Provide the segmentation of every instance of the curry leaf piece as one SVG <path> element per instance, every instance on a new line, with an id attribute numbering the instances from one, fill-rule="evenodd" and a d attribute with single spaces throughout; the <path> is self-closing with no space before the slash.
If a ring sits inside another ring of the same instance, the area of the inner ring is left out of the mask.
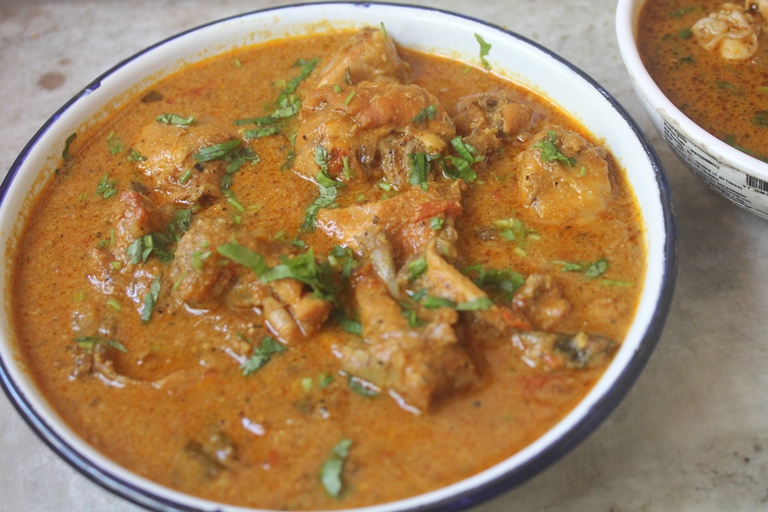
<path id="1" fill-rule="evenodd" d="M 478 42 L 480 46 L 480 51 L 479 55 L 482 63 L 485 68 L 489 70 L 491 69 L 490 64 L 485 57 L 488 55 L 491 49 L 492 45 L 486 42 L 479 34 L 475 33 L 475 38 Z"/>
<path id="2" fill-rule="evenodd" d="M 227 155 L 230 154 L 241 146 L 242 142 L 240 139 L 235 139 L 230 141 L 201 148 L 192 156 L 196 161 L 202 163 L 222 158 Z"/>
<path id="3" fill-rule="evenodd" d="M 412 123 L 418 123 L 422 122 L 426 120 L 433 120 L 435 117 L 437 112 L 437 108 L 435 104 L 432 104 L 419 111 L 412 119 Z"/>
<path id="4" fill-rule="evenodd" d="M 146 323 L 150 321 L 152 312 L 156 304 L 161 287 L 161 279 L 159 274 L 152 282 L 148 291 L 144 296 L 143 307 L 144 305 L 141 315 L 141 320 Z"/>
<path id="5" fill-rule="evenodd" d="M 260 280 L 265 283 L 280 279 L 291 278 L 310 286 L 313 290 L 313 296 L 322 300 L 335 302 L 335 290 L 332 281 L 332 266 L 326 261 L 322 264 L 317 264 L 312 247 L 306 253 L 290 258 L 286 258 L 279 264 L 260 275 Z"/>
<path id="6" fill-rule="evenodd" d="M 97 344 L 98 344 L 114 348 L 122 352 L 127 353 L 127 349 L 118 341 L 105 339 L 99 336 L 82 336 L 74 339 L 74 342 L 81 348 L 91 353 Z"/>
<path id="7" fill-rule="evenodd" d="M 256 372 L 268 363 L 271 359 L 273 355 L 287 351 L 287 348 L 271 337 L 268 336 L 263 338 L 259 347 L 255 349 L 253 355 L 245 362 L 240 367 L 243 375 L 247 376 Z"/>
<path id="8" fill-rule="evenodd" d="M 262 276 L 267 271 L 268 266 L 264 257 L 249 248 L 242 245 L 235 241 L 231 241 L 215 248 L 219 254 L 248 268 L 254 272 L 258 276 Z"/>
<path id="9" fill-rule="evenodd" d="M 328 494 L 337 499 L 342 491 L 342 476 L 344 463 L 349 453 L 352 443 L 350 439 L 341 439 L 333 448 L 330 455 L 320 469 L 319 477 L 322 484 Z"/>
<path id="10" fill-rule="evenodd" d="M 180 126 L 189 126 L 194 124 L 194 117 L 192 116 L 185 118 L 182 116 L 172 113 L 164 113 L 156 118 L 156 122 L 163 124 L 166 124 Z"/>
<path id="11" fill-rule="evenodd" d="M 544 162 L 556 161 L 560 161 L 564 163 L 568 166 L 573 166 L 576 160 L 575 158 L 569 158 L 562 154 L 556 145 L 557 137 L 556 132 L 552 130 L 549 130 L 546 136 L 534 145 L 532 147 L 541 149 L 541 157 Z"/>
<path id="12" fill-rule="evenodd" d="M 102 198 L 107 199 L 116 195 L 117 189 L 115 188 L 116 180 L 109 180 L 109 171 L 102 176 L 97 186 L 96 193 L 102 196 Z"/>

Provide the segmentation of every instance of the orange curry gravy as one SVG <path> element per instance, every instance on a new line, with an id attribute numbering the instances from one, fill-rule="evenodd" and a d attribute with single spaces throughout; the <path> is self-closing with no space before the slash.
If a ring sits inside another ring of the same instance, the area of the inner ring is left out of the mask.
<path id="1" fill-rule="evenodd" d="M 155 206 L 167 226 L 174 210 L 191 209 L 191 226 L 220 217 L 243 246 L 251 233 L 261 233 L 252 251 L 268 246 L 285 256 L 304 254 L 310 246 L 322 264 L 340 243 L 321 228 L 302 229 L 308 206 L 318 198 L 318 185 L 284 166 L 293 148 L 293 136 L 311 113 L 281 119 L 278 133 L 241 141 L 252 152 L 232 177 L 230 200 L 215 189 L 195 200 L 171 199 L 145 170 L 153 151 L 170 150 L 140 134 L 168 112 L 193 121 L 167 133 L 192 133 L 214 120 L 239 137 L 257 125 L 233 125 L 235 120 L 271 114 L 276 97 L 301 70 L 298 60 L 321 59 L 294 92 L 306 104 L 333 53 L 351 37 L 349 32 L 273 42 L 191 66 L 154 85 L 96 129 L 78 134 L 55 176 L 37 200 L 15 252 L 11 308 L 19 345 L 39 386 L 59 413 L 87 442 L 124 467 L 169 487 L 213 500 L 268 509 L 329 509 L 375 504 L 416 495 L 466 478 L 512 455 L 543 434 L 572 409 L 598 379 L 627 330 L 636 308 L 646 261 L 639 212 L 621 169 L 603 151 L 608 192 L 597 212 L 581 215 L 580 197 L 563 196 L 571 210 L 540 214 L 522 190 L 525 170 L 517 155 L 527 149 L 535 159 L 546 150 L 530 146 L 556 125 L 555 147 L 576 163 L 550 162 L 540 167 L 564 173 L 565 180 L 591 180 L 593 160 L 564 146 L 565 129 L 590 139 L 581 127 L 547 100 L 479 68 L 443 58 L 399 49 L 400 57 L 410 65 L 410 81 L 428 89 L 450 115 L 456 118 L 461 97 L 488 91 L 505 100 L 529 107 L 527 121 L 517 133 L 496 132 L 500 145 L 471 166 L 478 178 L 467 177 L 459 211 L 438 211 L 425 221 L 435 236 L 453 226 L 457 235 L 451 264 L 476 280 L 479 267 L 546 277 L 547 286 L 526 299 L 520 281 L 514 298 L 483 282 L 480 310 L 459 312 L 453 327 L 463 367 L 440 370 L 448 383 L 414 406 L 407 389 L 357 378 L 340 363 L 340 346 L 366 347 L 373 335 L 364 324 L 362 336 L 345 331 L 336 311 L 316 321 L 314 334 L 292 338 L 268 321 L 265 303 L 255 304 L 252 296 L 239 305 L 232 297 L 237 281 L 219 282 L 196 301 L 183 299 L 196 294 L 193 274 L 224 269 L 245 280 L 244 267 L 222 256 L 205 240 L 194 252 L 163 261 L 153 253 L 134 264 L 126 254 L 126 216 L 151 231 Z M 376 174 L 366 183 L 363 159 L 353 153 L 346 158 L 355 179 L 329 165 L 330 178 L 348 183 L 337 192 L 335 209 L 321 208 L 318 220 L 343 210 L 456 185 L 434 161 L 425 184 L 393 186 Z M 382 289 L 363 249 L 342 253 L 338 246 L 331 262 L 338 310 L 364 323 L 353 296 L 367 283 L 374 294 Z M 435 314 L 456 315 L 452 307 L 419 309 L 413 296 L 428 273 L 398 282 L 406 291 L 397 302 L 384 293 L 388 305 L 401 304 L 408 328 L 422 333 Z M 338 490 L 324 486 L 320 476 L 333 448 L 348 439 Z M 259 369 L 243 370 L 269 337 L 281 347 Z M 345 79 L 333 85 L 348 107 L 364 94 L 362 82 L 350 84 Z M 253 289 L 266 290 L 288 314 L 298 315 L 279 293 L 254 280 Z M 490 326 L 483 315 L 499 309 L 511 327 Z M 183 225 L 167 248 L 171 255 L 185 237 Z M 146 304 L 153 280 L 161 285 L 153 305 Z M 186 190 L 183 168 L 171 180 L 179 190 Z M 210 160 L 191 172 L 214 172 L 219 181 L 225 170 L 209 171 Z M 340 278 L 345 260 L 350 261 L 351 279 Z M 554 344 L 543 333 L 566 333 Z M 453 371 L 471 376 L 453 384 Z M 584 332 L 598 340 L 575 339 L 572 335 Z M 282 261 L 275 255 L 266 262 L 272 268 Z M 515 336 L 521 329 L 535 333 L 529 338 Z M 185 257 L 190 268 L 174 268 Z M 457 155 L 450 144 L 442 155 Z"/>
<path id="2" fill-rule="evenodd" d="M 742 151 L 768 163 L 768 15 L 760 12 L 756 1 L 740 2 L 726 2 L 722 0 L 648 0 L 644 4 L 638 20 L 637 42 L 640 55 L 646 68 L 658 86 L 674 105 L 709 133 Z M 697 37 L 697 23 L 708 37 L 722 27 L 729 27 L 731 33 L 719 40 Z M 721 45 L 733 35 L 735 48 L 746 53 L 724 53 L 734 58 L 724 58 Z M 735 15 L 738 21 L 723 21 Z M 742 30 L 750 35 L 741 37 Z"/>

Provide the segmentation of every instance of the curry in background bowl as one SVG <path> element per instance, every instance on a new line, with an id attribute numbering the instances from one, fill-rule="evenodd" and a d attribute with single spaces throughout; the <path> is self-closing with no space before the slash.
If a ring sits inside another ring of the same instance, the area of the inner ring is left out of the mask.
<path id="1" fill-rule="evenodd" d="M 329 509 L 404 510 L 467 507 L 522 481 L 561 456 L 599 424 L 633 383 L 657 340 L 670 303 L 675 271 L 674 229 L 666 182 L 656 155 L 623 109 L 584 74 L 530 41 L 478 21 L 430 9 L 386 5 L 316 4 L 275 9 L 222 20 L 170 39 L 114 67 L 61 109 L 30 142 L 5 179 L 0 214 L 6 251 L 2 355 L 2 385 L 31 427 L 73 466 L 106 488 L 148 508 L 159 510 Z"/>
<path id="2" fill-rule="evenodd" d="M 721 0 L 621 0 L 617 10 L 617 29 L 620 49 L 642 104 L 667 142 L 692 170 L 712 188 L 733 202 L 764 218 L 768 216 L 768 4 L 765 0 L 748 0 L 744 2 L 725 2 Z"/>

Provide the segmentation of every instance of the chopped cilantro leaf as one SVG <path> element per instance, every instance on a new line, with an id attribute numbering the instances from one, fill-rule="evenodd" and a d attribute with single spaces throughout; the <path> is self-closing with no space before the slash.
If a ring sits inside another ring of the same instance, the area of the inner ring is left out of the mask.
<path id="1" fill-rule="evenodd" d="M 108 340 L 98 336 L 82 336 L 74 339 L 74 342 L 81 348 L 90 353 L 92 353 L 96 345 L 102 345 L 114 348 L 122 352 L 127 353 L 127 349 L 119 342 L 115 340 Z"/>
<path id="2" fill-rule="evenodd" d="M 479 55 L 482 63 L 487 70 L 491 70 L 491 64 L 487 61 L 486 57 L 489 53 L 492 45 L 486 42 L 479 34 L 475 33 L 475 38 L 480 46 L 480 51 Z"/>
<path id="3" fill-rule="evenodd" d="M 412 119 L 412 123 L 418 123 L 422 122 L 427 119 L 432 120 L 435 118 L 437 111 L 436 105 L 432 104 L 418 112 Z"/>
<path id="4" fill-rule="evenodd" d="M 379 396 L 379 392 L 377 388 L 371 384 L 364 380 L 356 377 L 350 377 L 348 383 L 349 389 L 358 394 L 368 397 L 375 397 Z"/>
<path id="5" fill-rule="evenodd" d="M 130 149 L 128 154 L 127 156 L 127 160 L 131 162 L 142 162 L 147 160 L 147 158 L 143 156 L 137 151 L 133 149 Z"/>
<path id="6" fill-rule="evenodd" d="M 425 258 L 421 257 L 414 260 L 408 263 L 407 267 L 408 281 L 413 281 L 426 272 L 428 268 L 427 262 Z"/>
<path id="7" fill-rule="evenodd" d="M 452 168 L 444 166 L 444 171 L 446 175 L 454 179 L 461 179 L 467 182 L 473 182 L 477 177 L 476 173 L 472 170 L 471 166 L 475 163 L 482 161 L 483 157 L 477 155 L 477 150 L 471 145 L 464 142 L 459 135 L 450 141 L 458 156 L 446 156 L 444 160 L 451 164 Z"/>
<path id="8" fill-rule="evenodd" d="M 348 456 L 351 445 L 351 440 L 347 439 L 343 439 L 334 446 L 328 459 L 325 461 L 320 470 L 319 477 L 322 484 L 328 494 L 335 498 L 339 497 L 342 489 L 342 475 L 344 463 Z"/>
<path id="9" fill-rule="evenodd" d="M 267 271 L 268 266 L 263 256 L 246 247 L 241 245 L 235 241 L 232 241 L 216 247 L 216 251 L 221 255 L 252 270 L 257 276 L 261 276 Z"/>
<path id="10" fill-rule="evenodd" d="M 102 176 L 97 186 L 96 193 L 106 199 L 110 198 L 116 195 L 117 189 L 115 188 L 116 180 L 109 180 L 109 171 Z"/>
<path id="11" fill-rule="evenodd" d="M 254 373 L 266 365 L 271 359 L 273 355 L 284 352 L 288 349 L 270 336 L 263 338 L 259 347 L 255 349 L 253 355 L 245 362 L 241 365 L 242 375 L 247 376 Z"/>
<path id="12" fill-rule="evenodd" d="M 193 156 L 196 161 L 202 163 L 222 158 L 225 156 L 230 154 L 241 146 L 242 142 L 240 139 L 235 139 L 230 141 L 213 145 L 199 149 Z"/>
<path id="13" fill-rule="evenodd" d="M 250 129 L 243 132 L 243 137 L 248 140 L 258 138 L 279 134 L 281 130 L 275 126 L 267 126 L 254 129 Z"/>
<path id="14" fill-rule="evenodd" d="M 144 296 L 143 309 L 141 315 L 141 320 L 146 323 L 150 321 L 152 312 L 154 308 L 158 298 L 161 287 L 161 283 L 160 276 L 157 276 L 152 282 L 148 291 Z"/>
<path id="15" fill-rule="evenodd" d="M 180 126 L 189 126 L 194 124 L 194 117 L 192 116 L 185 118 L 176 114 L 172 113 L 164 113 L 156 118 L 156 122 L 163 124 L 166 124 Z"/>
<path id="16" fill-rule="evenodd" d="M 284 258 L 281 263 L 261 274 L 259 279 L 265 283 L 280 279 L 291 278 L 299 281 L 313 288 L 313 296 L 322 300 L 335 302 L 335 290 L 331 280 L 332 274 L 332 266 L 326 261 L 319 265 L 315 259 L 313 247 L 305 253 L 291 258 Z"/>
<path id="17" fill-rule="evenodd" d="M 479 264 L 469 266 L 464 269 L 464 273 L 470 276 L 476 274 L 476 276 L 472 281 L 479 287 L 485 289 L 493 289 L 501 291 L 507 301 L 511 300 L 513 294 L 518 288 L 524 284 L 525 278 L 519 273 L 508 267 L 501 270 L 493 268 L 485 269 Z"/>
<path id="18" fill-rule="evenodd" d="M 560 161 L 564 163 L 568 166 L 573 166 L 576 161 L 576 158 L 569 158 L 562 154 L 556 145 L 557 136 L 555 131 L 549 130 L 545 138 L 542 139 L 532 147 L 541 149 L 541 157 L 544 162 L 556 161 Z"/>

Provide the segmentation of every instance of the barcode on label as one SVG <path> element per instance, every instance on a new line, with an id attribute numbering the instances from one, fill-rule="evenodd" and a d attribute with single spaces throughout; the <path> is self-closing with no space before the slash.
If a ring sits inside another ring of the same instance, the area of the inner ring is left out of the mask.
<path id="1" fill-rule="evenodd" d="M 746 174 L 746 182 L 747 186 L 764 192 L 768 192 L 768 182 L 762 180 Z"/>

